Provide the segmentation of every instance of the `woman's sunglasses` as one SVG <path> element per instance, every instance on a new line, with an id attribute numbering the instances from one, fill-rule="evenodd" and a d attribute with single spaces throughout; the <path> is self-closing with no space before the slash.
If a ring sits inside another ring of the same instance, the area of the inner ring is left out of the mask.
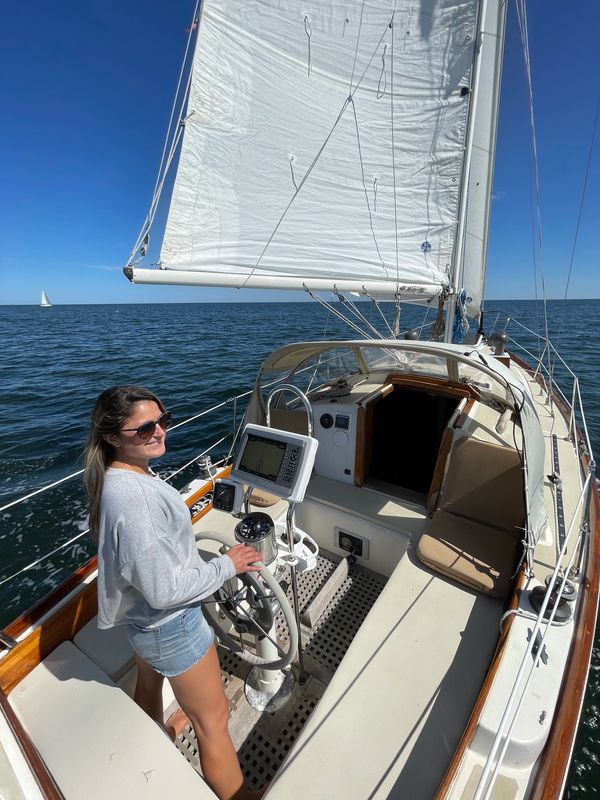
<path id="1" fill-rule="evenodd" d="M 143 441 L 150 439 L 154 435 L 157 425 L 161 427 L 163 430 L 167 430 L 171 423 L 172 415 L 170 411 L 165 411 L 157 420 L 145 422 L 137 428 L 125 429 L 119 429 L 123 431 L 135 432 Z"/>

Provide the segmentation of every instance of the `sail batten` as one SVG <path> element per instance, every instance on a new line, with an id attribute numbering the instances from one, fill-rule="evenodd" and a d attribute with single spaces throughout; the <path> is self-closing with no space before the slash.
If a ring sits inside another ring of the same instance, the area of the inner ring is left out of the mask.
<path id="1" fill-rule="evenodd" d="M 345 3 L 308 0 L 300 8 L 295 0 L 265 1 L 249 9 L 243 0 L 205 0 L 194 59 L 184 135 L 156 278 L 165 283 L 164 273 L 179 273 L 168 282 L 201 284 L 245 287 L 277 284 L 278 288 L 300 288 L 308 282 L 386 285 L 385 293 L 436 296 L 452 286 L 464 159 L 479 5 L 478 0 L 407 0 L 401 3 L 370 0 L 349 9 Z M 135 268 L 132 279 L 146 282 L 148 276 Z M 467 237 L 477 236 L 473 222 L 467 226 Z"/>

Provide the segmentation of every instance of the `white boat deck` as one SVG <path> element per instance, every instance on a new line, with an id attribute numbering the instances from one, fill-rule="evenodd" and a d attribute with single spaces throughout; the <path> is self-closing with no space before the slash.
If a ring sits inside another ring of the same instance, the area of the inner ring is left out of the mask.
<path id="1" fill-rule="evenodd" d="M 424 799 L 433 797 L 461 737 L 497 643 L 502 603 L 432 573 L 407 553 L 393 573 L 360 630 L 268 794 L 274 800 L 327 797 Z"/>

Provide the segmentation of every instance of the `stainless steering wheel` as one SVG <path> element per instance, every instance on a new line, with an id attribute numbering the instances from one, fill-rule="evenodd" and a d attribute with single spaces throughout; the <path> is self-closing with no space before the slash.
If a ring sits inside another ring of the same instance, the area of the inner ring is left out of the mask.
<path id="1" fill-rule="evenodd" d="M 257 562 L 261 569 L 259 573 L 245 573 L 229 580 L 211 597 L 203 601 L 203 610 L 220 643 L 248 663 L 268 669 L 279 670 L 288 666 L 296 655 L 298 648 L 298 632 L 294 613 L 285 593 L 274 576 L 261 562 Z M 237 640 L 224 626 L 220 611 L 236 627 L 254 631 L 270 640 L 277 650 L 281 658 L 270 661 L 247 649 L 241 636 Z M 287 650 L 283 650 L 269 631 L 273 615 L 266 609 L 272 596 L 276 599 L 283 614 L 290 636 Z M 197 536 L 197 541 L 212 540 L 231 548 L 230 540 L 219 532 L 204 532 Z M 257 576 L 261 578 L 269 592 L 262 591 Z"/>

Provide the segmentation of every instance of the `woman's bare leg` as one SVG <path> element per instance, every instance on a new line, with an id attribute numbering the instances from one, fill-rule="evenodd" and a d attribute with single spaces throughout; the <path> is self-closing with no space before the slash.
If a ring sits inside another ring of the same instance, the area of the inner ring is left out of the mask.
<path id="1" fill-rule="evenodd" d="M 164 677 L 155 671 L 142 659 L 136 653 L 137 678 L 134 696 L 134 701 L 154 720 L 164 727 L 163 710 L 162 689 Z"/>
<path id="2" fill-rule="evenodd" d="M 204 657 L 196 664 L 181 675 L 169 678 L 177 701 L 192 723 L 198 741 L 200 760 L 204 777 L 220 800 L 239 800 L 253 796 L 245 790 L 240 765 L 228 731 L 228 703 L 222 685 L 219 662 L 215 645 L 213 643 Z"/>

